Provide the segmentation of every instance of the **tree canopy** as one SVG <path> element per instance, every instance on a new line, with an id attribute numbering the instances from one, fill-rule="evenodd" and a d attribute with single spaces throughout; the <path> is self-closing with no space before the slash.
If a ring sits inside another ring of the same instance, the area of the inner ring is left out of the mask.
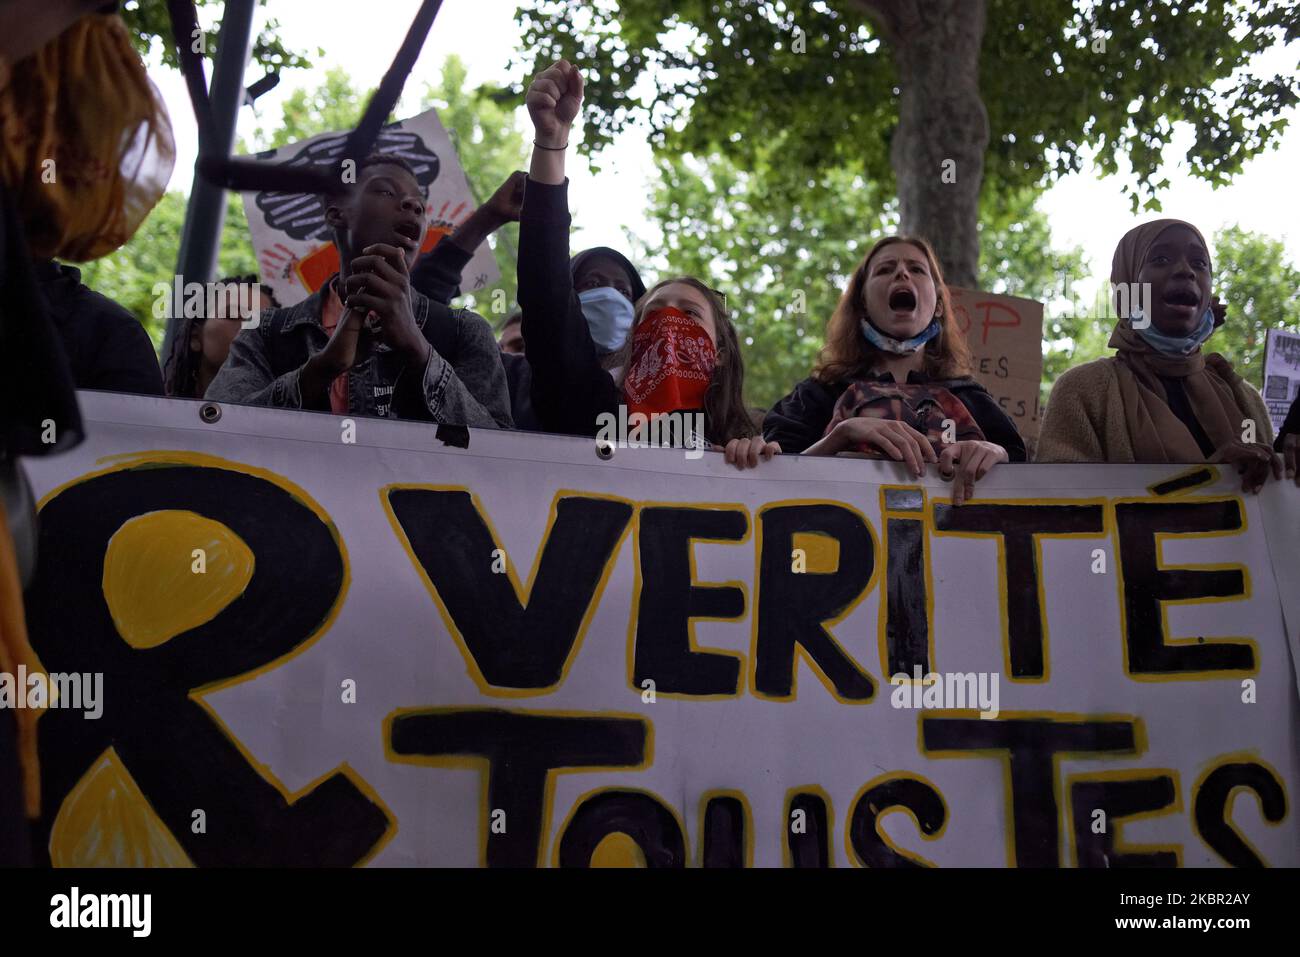
<path id="1" fill-rule="evenodd" d="M 1282 241 L 1232 226 L 1216 232 L 1211 250 L 1215 292 L 1229 307 L 1225 322 L 1208 342 L 1206 348 L 1222 353 L 1231 360 L 1237 373 L 1257 387 L 1263 386 L 1263 357 L 1267 329 L 1280 327 L 1300 333 L 1300 270 L 1289 264 Z"/>
<path id="2" fill-rule="evenodd" d="M 538 62 L 576 53 L 589 81 L 587 149 L 599 148 L 640 111 L 651 118 L 659 176 L 649 199 L 654 241 L 639 240 L 639 258 L 655 272 L 698 274 L 725 293 L 745 346 L 749 401 L 768 406 L 809 372 L 844 282 L 873 240 L 903 225 L 889 155 L 899 93 L 894 67 L 880 51 L 890 42 L 866 2 L 813 3 L 797 12 L 780 3 L 681 2 L 671 14 L 642 0 L 592 6 L 561 0 L 535 0 L 521 9 L 526 46 Z M 977 287 L 1049 302 L 1044 327 L 1044 395 L 1064 367 L 1105 354 L 1111 322 L 1052 306 L 1050 291 L 1085 280 L 1091 269 L 1079 248 L 1055 248 L 1047 219 L 1033 204 L 1046 182 L 1079 168 L 1081 149 L 1092 144 L 1105 171 L 1132 161 L 1137 178 L 1133 204 L 1157 206 L 1159 154 L 1175 119 L 1194 121 L 1198 144 L 1187 160 L 1192 173 L 1220 183 L 1274 138 L 1283 121 L 1266 116 L 1295 100 L 1295 78 L 1269 84 L 1230 74 L 1248 54 L 1296 33 L 1297 12 L 1271 2 L 1249 10 L 1230 2 L 1149 9 L 1121 0 L 1104 9 L 1064 0 L 989 0 L 979 79 L 993 135 L 979 196 Z M 1276 325 L 1300 330 L 1300 275 L 1278 240 L 1233 227 L 1214 236 L 1215 290 L 1229 305 L 1229 321 L 1210 342 L 1258 385 L 1265 330 Z M 453 55 L 437 80 L 405 98 L 439 109 L 479 202 L 526 160 L 527 144 L 514 122 L 510 99 L 494 88 L 469 89 L 464 64 Z M 127 306 L 160 342 L 162 326 L 152 315 L 152 287 L 172 278 L 185 207 L 184 194 L 169 192 L 128 246 L 82 269 L 87 283 Z M 336 67 L 319 87 L 298 89 L 285 99 L 277 121 L 259 125 L 244 152 L 276 147 L 355 124 L 370 96 Z M 219 263 L 221 276 L 256 271 L 240 197 L 229 196 Z M 499 320 L 488 304 L 514 301 L 517 228 L 511 225 L 493 243 L 503 279 L 465 304 Z M 143 48 L 170 34 L 162 5 L 125 4 L 124 14 Z M 253 56 L 265 67 L 307 65 L 280 45 L 270 22 Z M 1211 55 L 1205 31 L 1230 23 Z M 655 84 L 632 85 L 652 64 L 661 70 Z M 1219 102 L 1201 84 L 1218 82 Z"/>
<path id="3" fill-rule="evenodd" d="M 813 179 L 832 178 L 841 170 L 876 185 L 884 196 L 903 196 L 902 227 L 932 239 L 953 277 L 967 284 L 974 278 L 973 247 L 977 205 L 990 187 L 995 195 L 1044 186 L 1057 177 L 1079 170 L 1088 152 L 1104 174 L 1131 167 L 1133 207 L 1158 208 L 1163 152 L 1179 120 L 1190 124 L 1195 138 L 1183 165 L 1193 175 L 1218 185 L 1228 181 L 1248 159 L 1274 143 L 1300 90 L 1295 70 L 1257 79 L 1241 69 L 1259 51 L 1300 37 L 1300 7 L 1291 2 L 1080 0 L 825 0 L 801 5 L 775 0 L 687 0 L 667 6 L 654 0 L 526 0 L 519 12 L 525 55 L 535 68 L 562 56 L 576 61 L 587 75 L 586 149 L 598 149 L 635 118 L 648 118 L 660 155 L 723 153 L 741 168 L 752 168 L 770 148 Z M 978 48 L 978 65 L 968 77 L 956 68 L 962 49 L 926 46 L 963 18 L 966 32 L 952 36 Z M 963 156 L 950 183 L 944 181 L 939 158 Z"/>
<path id="4" fill-rule="evenodd" d="M 121 15 L 131 34 L 134 45 L 142 55 L 147 56 L 156 50 L 160 53 L 163 64 L 174 69 L 180 69 L 166 4 L 158 0 L 127 0 L 122 4 Z M 266 73 L 278 73 L 284 70 L 310 67 L 311 63 L 302 53 L 286 48 L 279 36 L 281 27 L 277 19 L 267 19 L 262 31 L 253 39 L 252 62 Z M 204 49 L 214 54 L 217 48 L 218 28 L 205 30 Z M 224 7 L 224 0 L 194 0 L 196 9 Z M 265 6 L 269 0 L 259 0 L 259 6 Z M 317 55 L 323 55 L 324 51 L 317 49 Z"/>

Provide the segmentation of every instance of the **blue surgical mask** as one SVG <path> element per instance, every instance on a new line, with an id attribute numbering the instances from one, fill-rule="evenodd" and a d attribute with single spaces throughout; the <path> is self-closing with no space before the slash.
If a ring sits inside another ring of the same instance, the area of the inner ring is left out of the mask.
<path id="1" fill-rule="evenodd" d="M 899 355 L 909 354 L 914 352 L 936 336 L 942 330 L 940 321 L 936 316 L 928 326 L 917 335 L 905 340 L 898 340 L 882 332 L 866 319 L 861 320 L 861 328 L 864 335 L 873 346 L 883 351 Z"/>
<path id="2" fill-rule="evenodd" d="M 611 287 L 599 287 L 578 292 L 578 297 L 583 314 L 586 319 L 594 342 L 600 352 L 608 354 L 614 352 L 625 343 L 633 322 L 634 310 L 632 302 L 624 295 Z"/>
<path id="3" fill-rule="evenodd" d="M 1188 337 L 1172 337 L 1159 332 L 1151 322 L 1140 328 L 1133 326 L 1134 330 L 1154 349 L 1163 354 L 1173 356 L 1188 356 L 1197 350 L 1208 338 L 1215 328 L 1212 310 L 1206 309 L 1196 329 Z M 1139 313 L 1134 319 L 1139 321 L 1142 317 Z"/>

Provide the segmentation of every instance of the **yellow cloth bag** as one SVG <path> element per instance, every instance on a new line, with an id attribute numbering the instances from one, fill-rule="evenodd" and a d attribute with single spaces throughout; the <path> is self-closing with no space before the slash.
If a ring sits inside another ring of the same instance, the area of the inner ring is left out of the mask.
<path id="1" fill-rule="evenodd" d="M 167 111 L 118 15 L 87 15 L 25 60 L 0 66 L 0 176 L 18 202 L 29 246 L 35 256 L 81 262 L 104 256 L 127 242 L 164 193 L 175 161 L 175 147 Z"/>

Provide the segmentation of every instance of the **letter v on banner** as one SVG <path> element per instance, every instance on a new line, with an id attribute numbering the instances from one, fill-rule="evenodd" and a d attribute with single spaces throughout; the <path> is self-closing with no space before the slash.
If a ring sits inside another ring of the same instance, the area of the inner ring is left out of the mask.
<path id="1" fill-rule="evenodd" d="M 552 514 L 526 591 L 519 586 L 512 562 L 503 575 L 492 572 L 490 555 L 501 546 L 479 502 L 465 489 L 395 485 L 385 490 L 385 500 L 397 530 L 424 575 L 427 586 L 442 610 L 481 690 L 490 694 L 508 690 L 542 690 L 558 685 L 603 585 L 610 561 L 629 526 L 634 508 L 621 499 L 559 493 L 553 503 Z"/>

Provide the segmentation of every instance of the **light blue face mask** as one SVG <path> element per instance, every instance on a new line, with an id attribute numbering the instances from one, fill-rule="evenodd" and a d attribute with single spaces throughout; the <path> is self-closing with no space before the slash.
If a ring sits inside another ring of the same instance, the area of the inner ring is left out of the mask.
<path id="1" fill-rule="evenodd" d="M 630 300 L 612 287 L 598 287 L 579 292 L 578 297 L 583 314 L 587 321 L 593 340 L 599 351 L 606 354 L 614 352 L 625 343 L 633 322 L 634 308 Z"/>
<path id="2" fill-rule="evenodd" d="M 913 353 L 941 332 L 941 321 L 937 318 L 932 319 L 929 325 L 917 335 L 905 340 L 899 340 L 885 334 L 864 318 L 860 323 L 863 334 L 874 347 L 893 354 L 903 355 Z"/>
<path id="3" fill-rule="evenodd" d="M 1197 328 L 1187 337 L 1179 337 L 1169 336 L 1159 332 L 1152 323 L 1148 322 L 1144 327 L 1133 326 L 1134 330 L 1154 349 L 1163 354 L 1173 356 L 1187 356 L 1196 351 L 1208 338 L 1215 328 L 1212 310 L 1207 308 Z M 1139 311 L 1130 321 L 1140 321 L 1143 317 Z"/>

